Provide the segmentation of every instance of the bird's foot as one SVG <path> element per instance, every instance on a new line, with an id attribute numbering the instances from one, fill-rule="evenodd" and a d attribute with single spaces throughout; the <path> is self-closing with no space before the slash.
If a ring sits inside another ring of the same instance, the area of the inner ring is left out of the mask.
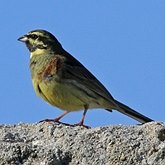
<path id="1" fill-rule="evenodd" d="M 44 122 L 54 122 L 61 123 L 58 118 L 54 119 L 46 119 L 39 121 L 39 123 Z"/>
<path id="2" fill-rule="evenodd" d="M 82 126 L 88 129 L 92 128 L 91 127 L 83 124 L 84 123 L 79 122 L 79 123 L 72 125 L 75 126 Z"/>
<path id="3" fill-rule="evenodd" d="M 66 123 L 59 121 L 59 119 L 57 118 L 53 119 L 46 119 L 39 121 L 39 123 L 44 122 L 51 122 L 61 124 L 63 124 L 67 126 L 74 126 L 74 125 Z"/>
<path id="4" fill-rule="evenodd" d="M 92 127 L 85 125 L 81 122 L 80 122 L 76 124 L 72 124 L 66 123 L 59 121 L 59 119 L 57 118 L 55 119 L 46 119 L 39 121 L 39 123 L 44 122 L 55 122 L 59 124 L 63 124 L 67 126 L 72 126 L 73 127 L 78 126 L 82 126 L 88 129 Z"/>
<path id="5" fill-rule="evenodd" d="M 51 122 L 61 124 L 68 126 L 73 126 L 73 125 L 59 121 L 59 119 L 57 118 L 53 119 L 46 119 L 39 121 L 39 123 L 44 122 Z"/>

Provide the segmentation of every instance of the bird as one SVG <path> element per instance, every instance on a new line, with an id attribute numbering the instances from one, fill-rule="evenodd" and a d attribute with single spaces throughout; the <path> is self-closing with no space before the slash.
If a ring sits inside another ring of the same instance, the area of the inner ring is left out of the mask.
<path id="1" fill-rule="evenodd" d="M 22 36 L 17 39 L 24 43 L 27 47 L 30 52 L 30 67 L 32 82 L 36 95 L 40 97 L 47 102 L 52 105 L 64 111 L 60 116 L 53 119 L 46 119 L 41 121 L 47 121 L 60 122 L 61 119 L 70 112 L 83 110 L 83 114 L 80 122 L 74 125 L 84 126 L 85 128 L 84 120 L 88 109 L 95 109 L 99 108 L 104 109 L 110 112 L 115 110 L 136 120 L 142 124 L 153 121 L 153 120 L 145 116 L 124 104 L 116 100 L 99 80 L 80 62 L 63 48 L 63 47 L 56 37 L 51 33 L 46 30 L 39 29 L 33 30 Z"/>

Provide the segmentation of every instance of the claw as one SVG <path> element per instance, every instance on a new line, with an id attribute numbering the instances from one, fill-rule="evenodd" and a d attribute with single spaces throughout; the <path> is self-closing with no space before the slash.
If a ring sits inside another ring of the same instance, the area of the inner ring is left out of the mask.
<path id="1" fill-rule="evenodd" d="M 57 118 L 55 119 L 46 119 L 39 121 L 39 123 L 44 122 L 54 122 L 61 123 Z"/>
<path id="2" fill-rule="evenodd" d="M 78 123 L 73 125 L 74 126 L 82 126 L 88 129 L 92 128 L 91 127 L 83 124 L 82 123 Z"/>

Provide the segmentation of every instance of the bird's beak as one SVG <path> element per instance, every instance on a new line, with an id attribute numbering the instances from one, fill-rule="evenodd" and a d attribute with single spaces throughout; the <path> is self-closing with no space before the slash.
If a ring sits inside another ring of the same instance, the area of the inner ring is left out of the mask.
<path id="1" fill-rule="evenodd" d="M 18 37 L 18 41 L 24 42 L 28 41 L 28 37 L 25 35 L 23 37 L 22 35 L 19 39 Z"/>

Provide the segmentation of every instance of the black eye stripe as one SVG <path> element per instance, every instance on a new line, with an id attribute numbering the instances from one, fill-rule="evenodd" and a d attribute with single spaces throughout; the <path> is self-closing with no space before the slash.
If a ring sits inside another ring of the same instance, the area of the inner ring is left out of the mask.
<path id="1" fill-rule="evenodd" d="M 28 37 L 33 39 L 37 39 L 39 37 L 35 34 L 29 34 Z"/>
<path id="2" fill-rule="evenodd" d="M 47 45 L 50 39 L 46 36 L 43 36 L 31 33 L 32 34 L 28 34 L 27 36 L 29 39 L 36 40 L 36 38 L 38 43 L 41 42 L 45 45 Z"/>
<path id="3" fill-rule="evenodd" d="M 43 36 L 39 36 L 35 34 L 29 34 L 28 37 L 35 40 L 36 39 L 40 40 L 38 41 L 43 41 L 44 43 L 47 42 L 48 39 Z"/>

